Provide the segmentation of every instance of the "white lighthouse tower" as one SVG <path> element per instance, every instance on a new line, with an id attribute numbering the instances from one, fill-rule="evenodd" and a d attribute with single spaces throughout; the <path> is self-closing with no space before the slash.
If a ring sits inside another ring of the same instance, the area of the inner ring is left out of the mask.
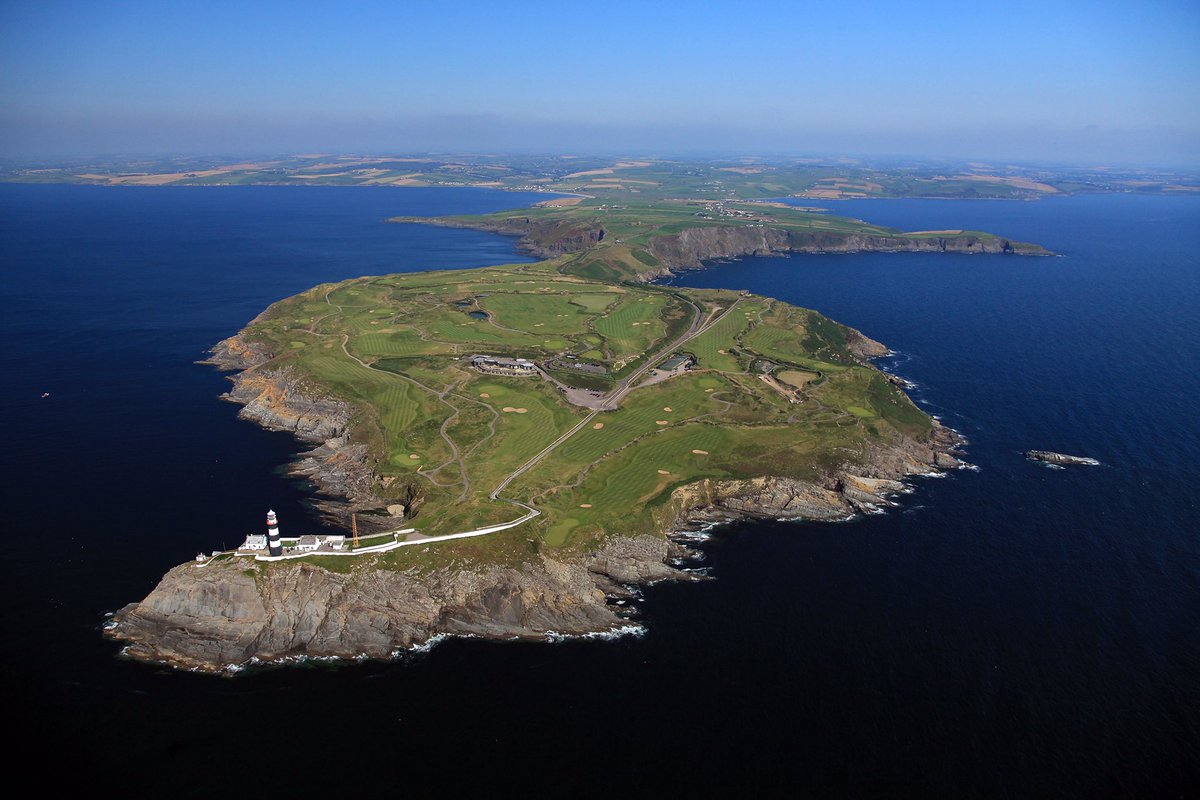
<path id="1" fill-rule="evenodd" d="M 276 515 L 273 510 L 269 510 L 267 514 L 267 524 L 268 550 L 270 556 L 277 556 L 282 555 L 282 548 Z"/>

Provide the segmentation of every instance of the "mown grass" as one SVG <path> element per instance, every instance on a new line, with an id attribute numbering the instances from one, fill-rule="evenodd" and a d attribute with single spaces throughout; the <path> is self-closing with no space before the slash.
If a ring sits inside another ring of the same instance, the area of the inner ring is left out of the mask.
<path id="1" fill-rule="evenodd" d="M 698 361 L 697 367 L 732 372 L 743 371 L 737 358 L 728 352 L 736 346 L 737 337 L 749 329 L 756 321 L 764 306 L 760 303 L 743 301 L 723 319 L 707 331 L 688 343 L 687 349 L 697 357 Z"/>
<path id="2" fill-rule="evenodd" d="M 594 324 L 596 332 L 603 336 L 607 347 L 613 354 L 614 359 L 621 360 L 642 354 L 655 342 L 663 338 L 667 327 L 660 317 L 667 302 L 665 297 L 657 295 L 640 296 L 627 294 L 618 306 L 596 320 Z"/>
<path id="3" fill-rule="evenodd" d="M 867 451 L 867 442 L 900 433 L 919 435 L 928 429 L 928 418 L 874 370 L 858 364 L 846 348 L 846 329 L 811 311 L 729 292 L 597 283 L 543 264 L 458 272 L 396 275 L 322 286 L 271 307 L 245 334 L 276 352 L 277 366 L 299 370 L 312 390 L 344 399 L 354 407 L 353 436 L 372 450 L 379 474 L 396 477 L 394 492 L 416 492 L 425 498 L 412 523 L 427 535 L 451 533 L 517 517 L 519 509 L 487 499 L 494 486 L 587 415 L 542 379 L 482 375 L 463 358 L 475 352 L 543 358 L 569 351 L 607 365 L 611 374 L 595 380 L 607 389 L 687 328 L 695 313 L 688 300 L 703 310 L 738 304 L 721 322 L 684 346 L 700 359 L 696 371 L 633 390 L 617 411 L 602 413 L 504 491 L 506 496 L 536 503 L 544 515 L 515 536 L 487 537 L 452 550 L 464 558 L 481 558 L 492 549 L 514 562 L 531 556 L 530 536 L 537 546 L 583 547 L 605 534 L 657 531 L 655 515 L 676 487 L 696 481 L 773 474 L 810 478 L 836 469 Z M 758 356 L 822 376 L 801 386 L 797 404 L 744 369 Z M 431 548 L 418 545 L 383 560 L 395 568 L 420 567 Z M 457 446 L 467 477 L 467 487 L 443 433 Z M 489 320 L 473 320 L 464 312 L 477 306 L 492 315 Z M 331 570 L 345 569 L 352 560 L 328 557 Z M 341 350 L 344 336 L 350 353 L 371 365 L 365 368 Z M 561 370 L 563 381 L 586 381 Z"/>

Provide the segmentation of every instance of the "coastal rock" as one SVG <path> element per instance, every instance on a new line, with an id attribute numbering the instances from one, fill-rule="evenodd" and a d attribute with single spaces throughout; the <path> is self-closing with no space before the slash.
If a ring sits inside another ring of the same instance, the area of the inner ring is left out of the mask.
<path id="1" fill-rule="evenodd" d="M 1048 451 L 1030 450 L 1025 453 L 1026 457 L 1032 460 L 1059 466 L 1076 465 L 1098 465 L 1101 463 L 1096 459 L 1088 457 L 1070 455 Z"/>
<path id="2" fill-rule="evenodd" d="M 117 611 L 107 635 L 127 643 L 126 656 L 201 671 L 216 671 L 255 660 L 263 662 L 302 656 L 385 658 L 444 633 L 502 639 L 544 637 L 549 633 L 577 635 L 618 629 L 627 624 L 607 603 L 605 589 L 613 584 L 688 577 L 666 565 L 667 541 L 657 537 L 644 537 L 613 539 L 591 556 L 571 561 L 540 557 L 518 567 L 440 568 L 430 572 L 385 570 L 365 561 L 345 574 L 298 561 L 266 564 L 235 558 L 200 567 L 191 562 L 172 569 L 146 599 Z"/>
<path id="3" fill-rule="evenodd" d="M 608 541 L 602 549 L 585 560 L 586 568 L 594 573 L 606 576 L 619 583 L 642 584 L 679 577 L 679 573 L 665 563 L 671 555 L 669 542 L 664 538 L 644 536 L 640 537 L 615 537 Z"/>
<path id="4" fill-rule="evenodd" d="M 246 341 L 236 335 L 220 342 L 211 349 L 208 358 L 198 363 L 212 364 L 224 370 L 246 370 L 260 365 L 270 360 L 274 354 L 263 345 Z"/>
<path id="5" fill-rule="evenodd" d="M 379 509 L 390 504 L 379 496 L 380 490 L 386 489 L 392 504 L 401 499 L 404 510 L 410 513 L 419 502 L 419 494 L 407 485 L 397 485 L 391 480 L 386 487 L 377 481 L 374 471 L 374 460 L 367 445 L 353 441 L 349 434 L 353 413 L 347 404 L 339 400 L 321 396 L 284 370 L 269 370 L 253 366 L 232 377 L 233 388 L 221 398 L 242 405 L 238 416 L 269 429 L 289 432 L 304 441 L 317 444 L 288 466 L 289 474 L 313 482 L 321 491 L 313 502 L 323 515 L 331 521 L 345 526 L 352 512 Z M 244 353 L 257 353 L 253 347 L 238 344 L 239 337 L 231 337 L 218 346 L 223 353 L 235 353 L 234 359 L 241 363 Z M 386 530 L 390 519 L 381 515 L 360 517 L 359 525 L 367 532 Z M 222 355 L 211 362 L 224 367 L 230 363 L 229 356 Z"/>
<path id="6" fill-rule="evenodd" d="M 348 427 L 352 414 L 348 405 L 342 401 L 314 396 L 303 384 L 282 370 L 249 369 L 238 374 L 233 380 L 235 386 L 222 398 L 243 405 L 239 414 L 241 418 L 251 420 L 269 429 L 291 432 L 299 438 L 309 441 L 325 441 L 341 437 Z"/>
<path id="7" fill-rule="evenodd" d="M 891 352 L 885 345 L 866 336 L 857 330 L 846 326 L 841 327 L 846 333 L 846 339 L 847 347 L 854 355 L 863 360 L 867 360 L 881 357 L 887 355 Z M 891 381 L 893 377 L 885 375 Z"/>
<path id="8" fill-rule="evenodd" d="M 927 439 L 920 442 L 902 442 L 875 448 L 864 462 L 828 477 L 810 481 L 779 477 L 761 477 L 745 480 L 714 481 L 708 480 L 675 488 L 666 507 L 664 523 L 673 531 L 707 524 L 745 519 L 776 519 L 826 521 L 843 519 L 886 503 L 888 497 L 904 490 L 903 478 L 937 469 L 939 459 L 961 464 L 950 452 L 965 441 L 956 432 L 936 424 Z"/>
<path id="9" fill-rule="evenodd" d="M 934 465 L 941 468 L 950 469 L 961 467 L 961 462 L 954 456 L 948 453 L 937 453 L 935 458 Z"/>

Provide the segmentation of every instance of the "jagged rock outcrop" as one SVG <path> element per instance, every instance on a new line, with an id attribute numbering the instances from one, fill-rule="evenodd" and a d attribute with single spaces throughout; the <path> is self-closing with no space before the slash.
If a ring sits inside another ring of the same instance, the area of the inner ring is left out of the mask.
<path id="1" fill-rule="evenodd" d="M 353 441 L 350 434 L 354 411 L 345 401 L 321 395 L 285 369 L 269 369 L 264 366 L 272 356 L 262 346 L 247 342 L 240 336 L 234 336 L 215 345 L 207 362 L 223 369 L 241 370 L 230 378 L 234 386 L 221 398 L 241 405 L 238 416 L 272 430 L 285 431 L 314 446 L 287 467 L 290 474 L 307 479 L 319 488 L 313 504 L 331 521 L 346 522 L 352 511 L 381 509 L 389 503 L 379 497 L 380 484 L 375 474 L 373 457 L 367 445 Z M 360 524 L 366 531 L 387 529 L 392 523 L 385 515 L 361 517 Z M 390 501 L 401 500 L 415 510 L 420 500 L 400 487 L 392 487 Z"/>
<path id="2" fill-rule="evenodd" d="M 931 473 L 934 469 L 958 468 L 962 463 L 953 453 L 964 441 L 950 429 L 936 424 L 926 441 L 912 441 L 878 447 L 863 461 L 813 482 L 774 476 L 766 476 L 743 480 L 703 481 L 674 489 L 664 513 L 664 522 L 673 530 L 742 519 L 838 520 L 881 507 L 889 497 L 905 490 L 904 477 Z"/>
<path id="3" fill-rule="evenodd" d="M 866 336 L 856 329 L 841 326 L 845 334 L 847 347 L 854 356 L 865 361 L 884 356 L 892 352 L 889 348 L 881 343 Z"/>
<path id="4" fill-rule="evenodd" d="M 224 370 L 246 370 L 260 365 L 270 360 L 274 355 L 265 345 L 246 341 L 239 334 L 219 342 L 210 351 L 209 358 L 198 363 L 212 364 Z"/>
<path id="5" fill-rule="evenodd" d="M 346 574 L 299 562 L 259 564 L 236 558 L 202 567 L 192 562 L 172 569 L 146 599 L 117 611 L 108 627 L 107 635 L 127 643 L 126 656 L 212 672 L 256 660 L 264 662 L 301 656 L 317 656 L 385 658 L 444 633 L 502 639 L 543 637 L 550 633 L 583 634 L 616 630 L 628 624 L 608 602 L 607 589 L 624 583 L 690 577 L 665 565 L 669 543 L 657 536 L 610 539 L 599 552 L 570 562 L 543 557 L 517 567 L 441 568 L 428 572 L 384 570 L 366 560 Z"/>
<path id="6" fill-rule="evenodd" d="M 233 380 L 234 386 L 223 398 L 242 405 L 239 416 L 255 422 L 269 429 L 291 432 L 300 439 L 311 442 L 325 442 L 343 437 L 349 425 L 353 412 L 347 404 L 339 400 L 316 396 L 300 381 L 284 370 L 264 370 L 255 368 L 239 373 Z"/>
<path id="7" fill-rule="evenodd" d="M 1058 466 L 1077 465 L 1100 465 L 1099 460 L 1089 457 L 1077 456 L 1047 451 L 1031 450 L 1026 452 L 1025 456 L 1031 460 L 1038 461 Z"/>

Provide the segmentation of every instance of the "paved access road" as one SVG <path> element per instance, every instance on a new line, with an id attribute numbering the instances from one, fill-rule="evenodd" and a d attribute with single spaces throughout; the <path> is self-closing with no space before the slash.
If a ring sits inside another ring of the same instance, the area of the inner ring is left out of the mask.
<path id="1" fill-rule="evenodd" d="M 491 493 L 491 499 L 496 500 L 499 494 L 514 480 L 526 472 L 592 421 L 602 411 L 616 410 L 623 399 L 633 390 L 635 381 L 662 359 L 711 327 L 719 322 L 737 306 L 738 300 L 733 301 L 728 308 L 721 310 L 714 308 L 705 322 L 701 323 L 702 310 L 689 300 L 695 312 L 695 316 L 689 329 L 678 338 L 646 360 L 644 364 L 624 379 L 604 397 L 601 405 L 575 426 L 560 436 L 553 442 L 512 473 L 503 479 Z"/>

